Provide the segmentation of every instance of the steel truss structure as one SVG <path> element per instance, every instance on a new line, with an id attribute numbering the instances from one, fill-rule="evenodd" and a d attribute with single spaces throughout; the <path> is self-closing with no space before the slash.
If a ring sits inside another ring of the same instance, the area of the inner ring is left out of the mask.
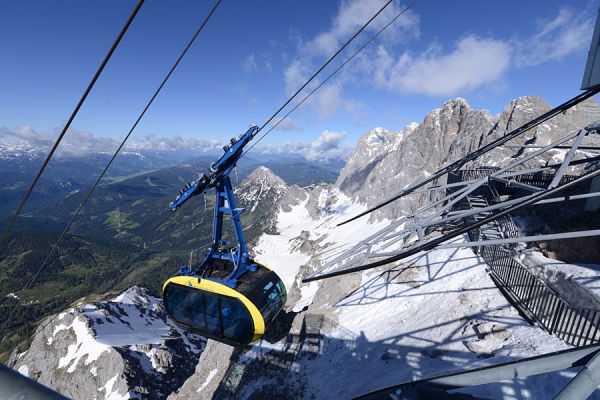
<path id="1" fill-rule="evenodd" d="M 407 195 L 439 192 L 439 198 L 396 220 L 388 226 L 335 257 L 303 280 L 307 282 L 364 270 L 396 262 L 419 252 L 439 247 L 477 247 L 488 245 L 567 239 L 600 235 L 600 229 L 572 232 L 560 232 L 549 235 L 525 236 L 516 231 L 513 237 L 461 243 L 445 243 L 454 238 L 520 209 L 528 206 L 586 199 L 600 197 L 600 192 L 594 192 L 571 195 L 560 193 L 600 175 L 600 163 L 597 156 L 574 161 L 584 138 L 593 135 L 600 136 L 600 120 L 576 131 L 565 135 L 551 143 L 516 159 L 505 166 L 497 168 L 484 167 L 474 171 L 475 179 L 439 184 L 434 180 L 431 187 L 414 190 Z M 457 210 L 458 205 L 468 199 L 485 185 L 490 186 L 496 185 L 514 191 L 517 195 L 483 206 Z M 527 163 L 552 151 L 568 148 L 561 163 L 537 168 L 527 168 Z M 523 178 L 544 172 L 547 184 L 534 184 Z M 576 176 L 567 174 L 576 164 L 583 172 Z M 446 171 L 446 175 L 465 171 L 460 169 Z M 464 221 L 470 217 L 476 221 L 467 225 Z M 529 130 L 519 128 L 520 134 L 516 138 Z M 449 226 L 457 228 L 445 233 Z"/>
<path id="2" fill-rule="evenodd" d="M 600 13 L 599 9 L 581 89 L 586 91 L 460 159 L 442 168 L 427 178 L 413 184 L 381 203 L 340 224 L 349 223 L 403 197 L 415 194 L 433 194 L 435 200 L 402 217 L 329 261 L 303 280 L 308 282 L 387 265 L 424 251 L 436 248 L 474 247 L 488 264 L 491 278 L 508 299 L 528 318 L 577 348 L 487 367 L 402 383 L 362 395 L 359 399 L 439 399 L 476 398 L 460 389 L 572 368 L 579 368 L 577 375 L 563 388 L 556 399 L 585 399 L 600 386 L 600 348 L 597 334 L 600 330 L 600 309 L 575 309 L 522 266 L 515 256 L 514 243 L 571 239 L 581 237 L 600 236 L 600 229 L 529 236 L 521 234 L 511 221 L 510 214 L 530 206 L 573 201 L 600 197 L 600 155 L 574 160 L 579 151 L 600 151 L 597 146 L 581 145 L 585 137 L 600 134 L 600 120 L 564 136 L 545 146 L 520 145 L 509 142 L 600 91 L 600 29 Z M 485 153 L 502 146 L 516 149 L 517 153 L 509 164 L 498 168 L 481 168 L 474 171 L 460 169 Z M 527 168 L 526 163 L 551 151 L 568 149 L 560 163 L 536 168 Z M 468 233 L 470 242 L 447 243 L 451 239 Z M 509 196 L 499 196 L 498 187 L 513 194 Z M 577 164 L 580 168 L 576 175 L 567 175 Z M 543 174 L 545 179 L 530 179 Z M 491 202 L 484 194 L 491 194 Z M 584 183 L 590 186 L 581 190 Z M 592 342 L 589 346 L 577 347 Z"/>

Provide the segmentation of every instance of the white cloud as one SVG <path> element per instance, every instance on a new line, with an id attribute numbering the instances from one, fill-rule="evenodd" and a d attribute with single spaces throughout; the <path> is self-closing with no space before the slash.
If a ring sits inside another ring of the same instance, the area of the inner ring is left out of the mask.
<path id="1" fill-rule="evenodd" d="M 135 149 L 167 151 L 187 150 L 191 150 L 209 153 L 221 151 L 223 144 L 220 140 L 209 140 L 184 137 L 178 135 L 172 137 L 156 138 L 152 135 L 149 135 L 140 140 L 134 141 L 127 144 L 125 148 L 130 150 Z"/>
<path id="2" fill-rule="evenodd" d="M 363 110 L 363 106 L 360 102 L 344 97 L 343 93 L 344 79 L 328 85 L 324 86 L 313 95 L 314 99 L 311 104 L 316 111 L 318 116 L 321 121 L 326 121 L 334 115 L 340 110 L 344 111 L 352 118 L 357 121 L 359 120 Z"/>
<path id="3" fill-rule="evenodd" d="M 346 99 L 349 85 L 364 85 L 404 94 L 420 94 L 438 97 L 459 96 L 488 85 L 497 87 L 505 82 L 507 74 L 511 69 L 529 67 L 548 62 L 555 62 L 587 49 L 593 29 L 594 20 L 589 6 L 584 10 L 575 10 L 563 6 L 548 18 L 538 20 L 529 34 L 517 34 L 512 37 L 497 37 L 471 33 L 456 39 L 453 44 L 432 41 L 421 51 L 398 51 L 399 45 L 405 45 L 408 39 L 419 38 L 419 16 L 410 11 L 393 24 L 378 41 L 378 48 L 368 47 L 346 68 L 330 83 L 321 88 L 308 103 L 308 107 L 314 111 L 321 120 L 326 120 L 340 110 L 350 113 L 358 108 L 359 103 Z M 330 55 L 372 15 L 382 2 L 376 1 L 343 0 L 327 29 L 307 40 L 298 39 L 297 55 L 285 70 L 284 79 L 288 93 L 297 89 L 326 57 Z M 393 9 L 386 10 L 384 15 L 380 15 L 367 30 L 371 31 L 361 39 L 370 36 L 404 7 L 396 3 Z M 360 38 L 353 47 L 362 42 Z"/>
<path id="4" fill-rule="evenodd" d="M 247 72 L 252 72 L 257 71 L 258 67 L 257 62 L 256 64 L 255 55 L 251 54 L 245 58 L 242 63 L 243 69 Z"/>
<path id="5" fill-rule="evenodd" d="M 369 18 L 373 16 L 383 3 L 379 0 L 342 0 L 336 14 L 332 19 L 329 27 L 309 40 L 304 40 L 300 37 L 296 38 L 298 45 L 296 58 L 291 61 L 284 72 L 284 81 L 288 94 L 294 93 L 318 67 L 323 62 L 342 46 Z M 316 93 L 313 100 L 308 103 L 318 114 L 322 120 L 331 117 L 340 109 L 353 114 L 360 108 L 357 102 L 344 98 L 343 88 L 345 83 L 342 75 L 336 77 L 336 84 L 329 83 Z M 402 43 L 406 38 L 414 38 L 419 36 L 419 16 L 409 10 L 392 24 L 380 38 L 384 43 L 388 43 L 392 46 L 398 43 Z M 355 48 L 370 38 L 374 32 L 379 30 L 399 13 L 406 6 L 394 2 L 387 7 L 366 29 L 364 34 L 350 46 Z M 340 58 L 348 57 L 351 53 L 347 51 Z"/>
<path id="6" fill-rule="evenodd" d="M 572 9 L 562 8 L 558 12 L 555 18 L 538 20 L 535 34 L 528 38 L 518 38 L 513 42 L 516 49 L 515 63 L 521 67 L 534 66 L 551 61 L 559 61 L 574 53 L 588 49 L 594 26 L 594 20 L 587 11 L 576 14 Z"/>
<path id="7" fill-rule="evenodd" d="M 262 154 L 297 154 L 302 156 L 309 160 L 314 161 L 345 160 L 351 151 L 351 147 L 347 146 L 342 142 L 347 133 L 325 130 L 320 135 L 316 140 L 311 142 L 305 141 L 285 141 L 274 145 L 270 144 L 255 149 Z"/>
<path id="8" fill-rule="evenodd" d="M 52 139 L 49 134 L 44 135 L 36 131 L 30 125 L 25 125 L 23 126 L 19 126 L 15 128 L 1 127 L 0 130 L 0 144 L 17 148 L 24 145 L 28 148 L 43 147 L 48 147 L 52 145 Z"/>
<path id="9" fill-rule="evenodd" d="M 376 59 L 372 63 L 375 82 L 379 87 L 404 93 L 416 93 L 437 96 L 452 96 L 498 81 L 509 68 L 511 56 L 511 47 L 504 41 L 487 38 L 480 38 L 474 35 L 469 35 L 460 39 L 452 50 L 445 53 L 440 46 L 432 45 L 427 51 L 415 57 L 406 51 L 395 58 L 383 46 L 379 47 Z"/>
<path id="10" fill-rule="evenodd" d="M 413 93 L 444 97 L 460 95 L 489 84 L 501 82 L 510 67 L 529 67 L 552 61 L 558 61 L 579 51 L 583 51 L 588 47 L 593 29 L 593 20 L 587 11 L 577 14 L 570 9 L 564 8 L 559 10 L 554 18 L 538 20 L 535 32 L 529 37 L 517 36 L 509 40 L 504 40 L 493 38 L 484 38 L 471 34 L 460 38 L 451 50 L 446 50 L 436 43 L 432 43 L 425 51 L 417 55 L 407 52 L 394 56 L 385 45 L 379 45 L 376 56 L 371 58 L 361 58 L 363 72 L 372 71 L 374 82 L 378 87 L 402 93 Z"/>
<path id="11" fill-rule="evenodd" d="M 12 128 L 4 127 L 0 128 L 0 147 L 18 151 L 24 151 L 35 150 L 48 151 L 54 143 L 60 132 L 58 128 L 50 132 L 39 132 L 28 125 Z M 117 146 L 116 142 L 112 139 L 96 137 L 91 132 L 69 129 L 60 144 L 55 153 L 57 157 L 66 156 L 79 156 L 97 152 L 102 152 L 109 151 Z"/>
<path id="12" fill-rule="evenodd" d="M 249 73 L 256 72 L 264 69 L 268 72 L 272 72 L 273 67 L 271 61 L 271 53 L 265 52 L 257 56 L 253 53 L 244 58 L 241 63 L 244 70 Z"/>
<path id="13" fill-rule="evenodd" d="M 15 128 L 0 127 L 0 149 L 23 152 L 32 150 L 49 151 L 59 134 L 59 128 L 51 132 L 40 132 L 35 130 L 30 126 L 20 126 Z M 88 131 L 81 131 L 73 129 L 68 129 L 55 154 L 58 158 L 68 156 L 75 157 L 98 153 L 113 153 L 120 143 L 113 139 L 104 137 L 99 137 Z M 222 144 L 217 140 L 206 140 L 177 136 L 165 138 L 156 138 L 151 135 L 135 141 L 128 142 L 123 150 L 147 150 L 164 151 L 191 150 L 203 152 L 209 152 L 220 151 Z"/>
<path id="14" fill-rule="evenodd" d="M 347 0 L 341 2 L 337 13 L 332 20 L 329 29 L 319 34 L 306 44 L 305 51 L 316 56 L 330 56 L 348 39 L 371 17 L 376 13 L 383 4 L 380 0 Z M 386 30 L 384 39 L 395 40 L 402 35 L 419 36 L 419 17 L 415 14 L 408 11 Z M 406 6 L 393 2 L 366 28 L 367 32 L 373 33 L 378 31 L 398 14 Z"/>
<path id="15" fill-rule="evenodd" d="M 295 92 L 306 80 L 309 75 L 309 65 L 301 60 L 297 59 L 288 66 L 284 72 L 284 80 L 286 85 L 286 89 L 289 94 L 295 93 Z"/>
<path id="16" fill-rule="evenodd" d="M 341 94 L 342 88 L 340 84 L 331 84 L 333 85 L 326 86 L 320 89 L 315 95 L 315 105 L 320 119 L 323 121 L 329 118 L 334 115 L 338 108 L 341 101 L 342 101 Z"/>
<path id="17" fill-rule="evenodd" d="M 284 119 L 280 118 L 277 118 L 274 120 L 273 125 L 277 124 L 276 128 L 274 129 L 281 131 L 296 131 L 301 129 L 300 125 L 290 117 L 288 117 Z"/>

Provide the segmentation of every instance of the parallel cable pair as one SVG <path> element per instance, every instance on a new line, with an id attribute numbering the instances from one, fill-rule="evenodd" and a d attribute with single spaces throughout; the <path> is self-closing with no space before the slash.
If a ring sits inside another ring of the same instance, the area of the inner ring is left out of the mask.
<path id="1" fill-rule="evenodd" d="M 289 111 L 247 149 L 244 154 L 248 153 L 249 151 L 259 143 L 284 120 L 298 108 L 342 69 L 356 56 L 361 52 L 372 42 L 377 38 L 400 17 L 410 9 L 419 0 L 415 0 L 406 7 L 385 25 L 374 35 L 360 47 L 348 58 L 311 91 Z M 293 97 L 289 100 L 272 116 L 267 120 L 259 130 L 259 131 L 267 125 L 281 110 L 285 105 L 289 104 L 292 99 L 304 88 L 305 88 L 316 75 L 315 73 L 296 93 Z M 370 22 L 390 3 L 388 2 L 383 8 L 379 10 L 377 14 L 371 18 Z M 336 54 L 336 55 L 347 46 L 349 42 L 347 42 Z M 319 73 L 331 60 L 330 58 L 324 66 L 319 69 Z M 366 25 L 361 28 L 361 32 L 366 26 Z"/>

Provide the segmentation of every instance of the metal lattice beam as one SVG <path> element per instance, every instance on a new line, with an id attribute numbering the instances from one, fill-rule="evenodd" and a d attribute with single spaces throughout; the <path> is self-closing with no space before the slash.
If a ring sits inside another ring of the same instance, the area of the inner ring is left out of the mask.
<path id="1" fill-rule="evenodd" d="M 504 166 L 492 171 L 486 176 L 471 180 L 467 185 L 445 184 L 446 189 L 454 189 L 439 200 L 427 204 L 408 215 L 399 219 L 404 225 L 397 223 L 375 234 L 324 265 L 304 280 L 306 282 L 373 268 L 397 261 L 415 254 L 420 251 L 433 249 L 448 240 L 524 207 L 535 204 L 541 204 L 559 201 L 573 200 L 573 196 L 550 197 L 554 194 L 574 186 L 573 182 L 557 185 L 564 177 L 583 138 L 590 133 L 596 133 L 597 123 L 568 134 L 543 147 Z M 485 204 L 480 208 L 462 211 L 451 211 L 459 203 L 492 181 L 499 182 L 528 189 L 534 193 L 491 205 Z M 554 166 L 555 171 L 548 187 L 537 187 L 519 181 L 520 177 L 533 171 L 540 171 L 546 168 L 523 168 L 524 164 L 572 140 L 575 140 L 561 163 Z M 425 234 L 429 228 L 478 215 L 482 217 L 473 224 L 432 239 L 427 238 Z M 398 242 L 408 240 L 415 232 L 418 237 L 406 247 L 398 248 Z M 592 178 L 600 171 L 594 171 L 576 179 L 578 183 Z M 555 238 L 557 240 L 572 238 L 572 232 L 559 232 Z M 385 255 L 388 258 L 363 265 L 369 259 L 379 258 Z M 524 241 L 533 241 L 532 237 L 525 237 Z M 432 189 L 438 190 L 445 185 L 436 186 Z M 518 242 L 518 239 L 511 239 L 510 243 Z"/>

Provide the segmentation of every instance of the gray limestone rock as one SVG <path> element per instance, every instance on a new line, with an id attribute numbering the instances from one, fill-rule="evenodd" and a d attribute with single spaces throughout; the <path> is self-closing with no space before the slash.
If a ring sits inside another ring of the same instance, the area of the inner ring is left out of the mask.
<path id="1" fill-rule="evenodd" d="M 246 208 L 245 219 L 246 226 L 256 232 L 256 235 L 248 235 L 257 237 L 264 232 L 271 234 L 276 234 L 277 216 L 278 209 L 284 209 L 289 210 L 292 206 L 297 205 L 306 198 L 306 191 L 295 185 L 287 186 L 285 182 L 268 168 L 262 166 L 255 169 L 250 175 L 245 178 L 235 190 L 239 208 L 240 207 Z"/>
<path id="2" fill-rule="evenodd" d="M 214 341 L 209 339 L 192 376 L 174 393 L 169 396 L 168 400 L 189 400 L 193 399 L 202 400 L 209 400 L 213 398 L 214 394 L 227 372 L 230 366 L 230 361 L 238 356 L 239 352 L 236 348 L 225 344 Z"/>
<path id="3" fill-rule="evenodd" d="M 459 98 L 450 100 L 428 114 L 421 125 L 411 124 L 398 134 L 380 127 L 363 135 L 341 172 L 336 185 L 348 196 L 371 207 L 380 203 L 413 183 L 428 177 L 441 167 L 459 159 L 467 154 L 507 133 L 549 110 L 550 106 L 541 97 L 525 96 L 512 101 L 505 108 L 500 115 L 494 117 L 488 111 L 472 109 L 464 99 Z M 565 134 L 583 127 L 600 118 L 600 109 L 594 99 L 589 99 L 509 143 L 545 146 Z M 427 195 L 412 195 L 384 207 L 379 212 L 374 214 L 374 218 L 395 217 L 414 209 L 419 205 L 434 198 Z M 513 161 L 515 155 L 536 151 L 531 148 L 519 153 L 519 149 L 502 147 L 483 156 L 466 166 L 503 166 Z M 534 159 L 529 165 L 534 166 L 545 165 L 560 153 L 556 151 L 545 156 Z M 584 143 L 596 145 L 600 142 L 598 136 L 587 137 Z M 577 157 L 587 157 L 584 153 Z"/>
<path id="4" fill-rule="evenodd" d="M 9 363 L 14 368 L 69 397 L 76 399 L 105 399 L 128 395 L 133 398 L 162 399 L 179 387 L 191 373 L 199 358 L 205 341 L 199 336 L 182 330 L 172 324 L 165 311 L 160 300 L 150 295 L 145 289 L 133 287 L 114 299 L 107 301 L 79 305 L 46 319 L 36 331 L 29 349 L 23 354 L 13 354 Z"/>
<path id="5" fill-rule="evenodd" d="M 336 185 L 347 195 L 370 206 L 376 205 L 416 181 L 428 177 L 444 164 L 460 157 L 476 147 L 481 136 L 489 132 L 493 125 L 493 118 L 487 111 L 473 110 L 463 98 L 451 100 L 428 114 L 421 125 L 411 124 L 393 139 L 389 139 L 391 133 L 386 132 L 386 142 L 379 146 L 370 145 L 374 137 L 381 136 L 375 131 L 369 132 L 363 136 L 341 173 Z M 383 207 L 377 216 L 384 217 L 397 216 L 423 202 L 426 196 L 413 196 Z"/>

